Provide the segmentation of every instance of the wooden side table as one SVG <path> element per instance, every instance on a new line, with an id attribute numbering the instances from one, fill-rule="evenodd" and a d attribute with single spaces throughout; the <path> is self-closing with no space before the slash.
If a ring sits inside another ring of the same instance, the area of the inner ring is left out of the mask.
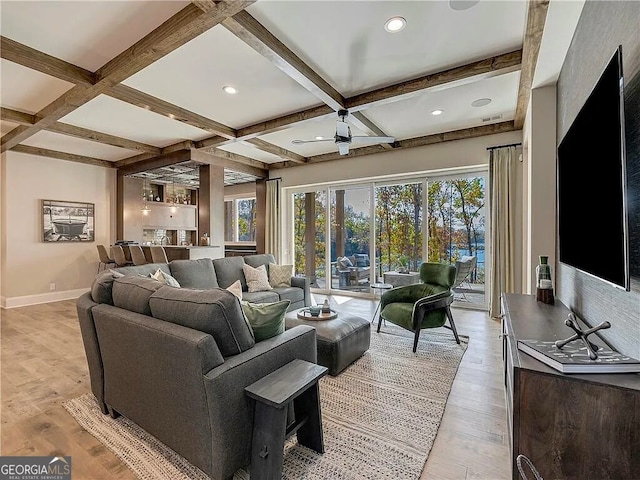
<path id="1" fill-rule="evenodd" d="M 295 433 L 299 443 L 319 453 L 324 453 L 322 425 L 318 380 L 327 373 L 327 368 L 304 360 L 296 359 L 245 388 L 245 393 L 256 401 L 255 409 L 251 456 L 251 480 L 279 480 L 282 474 L 284 443 L 287 438 Z M 294 402 L 295 421 L 287 428 L 287 406 Z"/>

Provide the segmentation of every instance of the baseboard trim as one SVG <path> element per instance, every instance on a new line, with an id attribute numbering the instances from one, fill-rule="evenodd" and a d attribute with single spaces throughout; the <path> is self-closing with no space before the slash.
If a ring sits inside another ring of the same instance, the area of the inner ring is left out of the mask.
<path id="1" fill-rule="evenodd" d="M 0 301 L 2 308 L 7 309 L 33 305 L 53 302 L 73 299 L 77 298 L 89 290 L 87 287 L 83 289 L 79 289 L 53 292 L 42 294 L 31 295 L 15 297 L 1 297 Z"/>

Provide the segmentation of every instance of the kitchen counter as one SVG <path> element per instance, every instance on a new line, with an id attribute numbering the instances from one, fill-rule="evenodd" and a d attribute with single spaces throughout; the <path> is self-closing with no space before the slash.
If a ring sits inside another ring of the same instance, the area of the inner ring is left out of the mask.
<path id="1" fill-rule="evenodd" d="M 224 257 L 224 249 L 220 245 L 206 246 L 187 246 L 167 245 L 163 245 L 168 259 L 170 261 L 180 259 L 193 259 L 210 258 L 212 259 Z M 142 248 L 148 261 L 150 261 L 150 246 L 143 245 Z"/>

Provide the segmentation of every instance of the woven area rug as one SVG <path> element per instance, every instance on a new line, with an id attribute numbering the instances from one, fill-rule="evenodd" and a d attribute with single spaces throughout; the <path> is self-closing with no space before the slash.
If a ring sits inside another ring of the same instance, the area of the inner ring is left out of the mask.
<path id="1" fill-rule="evenodd" d="M 468 342 L 466 337 L 461 336 L 461 345 L 456 344 L 451 333 L 423 330 L 416 355 L 412 351 L 413 334 L 388 324 L 379 335 L 372 328 L 371 347 L 362 357 L 337 377 L 324 376 L 320 381 L 320 387 L 325 453 L 321 455 L 298 444 L 294 437 L 290 438 L 285 447 L 283 479 L 291 480 L 310 479 L 418 479 L 434 442 L 450 389 Z M 121 416 L 115 420 L 101 413 L 92 394 L 86 394 L 63 404 L 66 409 L 82 427 L 97 438 L 117 456 L 142 480 L 207 480 L 208 476 L 132 422 Z M 242 470 L 236 473 L 233 480 L 249 480 L 249 474 Z"/>

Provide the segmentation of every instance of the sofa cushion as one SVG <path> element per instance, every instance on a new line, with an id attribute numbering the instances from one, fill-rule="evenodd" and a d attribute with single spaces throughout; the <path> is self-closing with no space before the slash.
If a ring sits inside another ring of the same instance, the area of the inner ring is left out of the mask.
<path id="1" fill-rule="evenodd" d="M 134 266 L 121 267 L 113 269 L 115 271 L 121 273 L 125 275 L 138 275 L 147 276 L 151 273 L 155 273 L 159 268 L 166 273 L 171 273 L 168 264 L 164 263 L 151 263 L 142 265 Z"/>
<path id="2" fill-rule="evenodd" d="M 149 300 L 152 294 L 165 285 L 151 278 L 134 275 L 126 275 L 126 276 L 114 279 L 112 293 L 114 306 L 145 315 L 151 315 Z"/>
<path id="3" fill-rule="evenodd" d="M 268 267 L 268 272 L 269 282 L 272 287 L 284 287 L 291 286 L 291 278 L 293 275 L 293 265 L 284 265 L 270 264 Z"/>
<path id="4" fill-rule="evenodd" d="M 226 357 L 244 352 L 255 345 L 252 329 L 248 324 L 237 298 L 229 291 L 219 288 L 204 290 L 178 289 L 164 286 L 151 296 L 150 301 L 151 313 L 156 318 L 188 327 L 212 335 L 222 355 Z"/>
<path id="5" fill-rule="evenodd" d="M 337 258 L 337 262 L 340 268 L 345 269 L 353 266 L 352 260 L 345 256 L 343 257 L 339 257 Z"/>
<path id="6" fill-rule="evenodd" d="M 272 303 L 260 303 L 258 304 L 244 301 L 240 303 L 252 329 L 255 337 L 256 342 L 271 338 L 285 331 L 285 314 L 291 301 L 285 300 Z"/>
<path id="7" fill-rule="evenodd" d="M 243 300 L 254 303 L 275 302 L 281 299 L 274 289 L 269 291 L 253 292 L 243 292 Z"/>
<path id="8" fill-rule="evenodd" d="M 269 282 L 268 274 L 265 265 L 261 265 L 256 268 L 246 264 L 242 267 L 247 284 L 248 292 L 255 292 L 271 290 L 272 288 Z"/>
<path id="9" fill-rule="evenodd" d="M 211 259 L 204 258 L 196 260 L 174 260 L 169 263 L 169 267 L 171 271 L 171 275 L 176 279 L 183 288 L 198 289 L 204 290 L 219 287 L 215 270 Z"/>
<path id="10" fill-rule="evenodd" d="M 304 290 L 300 288 L 296 287 L 277 287 L 273 289 L 273 292 L 276 292 L 281 300 L 287 299 L 294 303 L 304 301 Z"/>
<path id="11" fill-rule="evenodd" d="M 113 283 L 115 276 L 111 271 L 102 271 L 93 280 L 91 288 L 91 296 L 93 301 L 100 304 L 104 303 L 106 304 L 113 305 L 112 291 Z"/>
<path id="12" fill-rule="evenodd" d="M 244 292 L 247 290 L 247 284 L 244 276 L 243 269 L 244 262 L 243 257 L 239 256 L 236 257 L 227 257 L 214 259 L 213 262 L 219 287 L 227 289 L 226 288 L 233 284 L 236 280 L 240 280 Z"/>
<path id="13" fill-rule="evenodd" d="M 255 268 L 259 267 L 260 265 L 264 265 L 269 273 L 269 264 L 275 264 L 276 260 L 272 254 L 256 254 L 254 255 L 247 255 L 243 257 L 245 263 Z"/>

